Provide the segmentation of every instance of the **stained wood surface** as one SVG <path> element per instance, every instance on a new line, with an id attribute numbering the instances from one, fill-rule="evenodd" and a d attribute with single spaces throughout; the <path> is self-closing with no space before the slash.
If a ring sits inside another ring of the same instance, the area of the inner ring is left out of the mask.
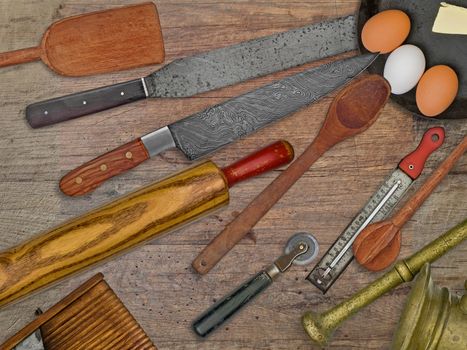
<path id="1" fill-rule="evenodd" d="M 270 263 L 280 254 L 287 239 L 297 231 L 312 231 L 321 243 L 321 256 L 401 159 L 415 148 L 428 127 L 438 125 L 446 127 L 446 143 L 428 160 L 425 171 L 414 185 L 411 194 L 467 132 L 466 120 L 438 121 L 415 118 L 390 101 L 375 124 L 366 132 L 335 147 L 315 164 L 255 227 L 255 234 L 239 243 L 213 271 L 202 277 L 194 274 L 190 266 L 192 260 L 205 245 L 281 171 L 276 171 L 239 185 L 231 190 L 231 202 L 228 208 L 163 238 L 22 301 L 0 310 L 0 341 L 4 341 L 33 319 L 36 307 L 48 308 L 98 271 L 103 272 L 107 281 L 159 349 L 312 349 L 300 323 L 300 317 L 305 310 L 323 311 L 346 298 L 378 276 L 353 263 L 325 296 L 304 279 L 313 266 L 294 267 L 228 324 L 205 340 L 198 339 L 189 328 L 193 319 L 223 295 Z M 5 249 L 119 196 L 187 166 L 188 162 L 177 151 L 170 151 L 107 183 L 90 195 L 78 198 L 67 198 L 58 190 L 58 181 L 68 171 L 97 156 L 154 129 L 301 69 L 298 68 L 195 97 L 181 100 L 148 100 L 40 130 L 32 130 L 23 119 L 25 106 L 36 101 L 144 76 L 160 66 L 154 66 L 97 77 L 67 78 L 56 75 L 39 62 L 0 69 L 0 248 Z M 355 13 L 359 1 L 220 1 L 170 0 L 157 2 L 167 51 L 166 62 L 188 55 L 330 18 Z M 0 51 L 12 50 L 35 45 L 51 22 L 72 15 L 134 3 L 139 1 L 69 0 L 19 0 L 14 2 L 2 0 L 0 4 Z M 401 257 L 405 257 L 465 218 L 467 199 L 467 163 L 464 156 L 404 228 Z M 388 294 L 344 324 L 336 333 L 330 349 L 387 349 L 409 289 L 405 285 Z M 222 167 L 255 150 L 280 138 L 289 140 L 299 155 L 311 142 L 323 121 L 334 93 L 318 103 L 219 151 L 211 157 Z M 437 283 L 460 293 L 465 278 L 467 249 L 465 243 L 433 264 L 433 276 Z"/>

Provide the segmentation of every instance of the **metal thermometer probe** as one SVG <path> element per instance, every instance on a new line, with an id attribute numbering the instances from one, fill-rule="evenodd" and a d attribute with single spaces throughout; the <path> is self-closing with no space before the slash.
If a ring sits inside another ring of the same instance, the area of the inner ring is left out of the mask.
<path id="1" fill-rule="evenodd" d="M 343 272 L 353 258 L 353 253 L 351 248 L 354 241 L 361 231 L 373 221 L 379 221 L 387 217 L 399 201 L 422 172 L 425 162 L 429 155 L 441 146 L 444 140 L 444 129 L 440 127 L 435 127 L 429 129 L 424 135 L 417 149 L 402 159 L 397 168 L 384 182 L 329 249 L 306 278 L 325 294 L 328 290 Z"/>

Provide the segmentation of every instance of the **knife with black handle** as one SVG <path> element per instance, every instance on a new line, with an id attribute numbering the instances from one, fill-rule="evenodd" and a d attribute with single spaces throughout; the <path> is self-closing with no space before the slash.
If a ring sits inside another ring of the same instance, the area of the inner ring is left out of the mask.
<path id="1" fill-rule="evenodd" d="M 33 129 L 61 122 L 147 98 L 171 98 L 186 97 L 228 86 L 246 80 L 283 70 L 309 62 L 357 49 L 356 21 L 354 16 L 347 16 L 256 39 L 176 60 L 151 74 L 143 78 L 60 97 L 32 104 L 27 107 L 26 112 L 27 120 Z"/>
<path id="2" fill-rule="evenodd" d="M 146 160 L 168 149 L 177 148 L 190 160 L 196 160 L 220 148 L 294 112 L 318 100 L 332 91 L 348 82 L 368 67 L 378 55 L 374 54 L 367 54 L 333 62 L 301 72 L 204 110 L 134 140 L 83 165 L 64 176 L 60 183 L 61 191 L 70 196 L 82 195 L 91 191 L 108 179 L 132 168 Z"/>

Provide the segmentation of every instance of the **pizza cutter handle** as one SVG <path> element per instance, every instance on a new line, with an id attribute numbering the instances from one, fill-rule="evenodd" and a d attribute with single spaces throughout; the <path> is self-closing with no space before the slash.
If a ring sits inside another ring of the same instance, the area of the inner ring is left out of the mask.
<path id="1" fill-rule="evenodd" d="M 425 163 L 429 156 L 443 144 L 445 136 L 444 128 L 440 127 L 434 127 L 427 130 L 424 135 L 421 141 L 416 150 L 412 152 L 403 159 L 399 164 L 399 168 L 403 171 L 414 180 L 419 177 L 424 168 Z"/>
<path id="2" fill-rule="evenodd" d="M 205 337 L 221 325 L 247 304 L 251 300 L 270 286 L 273 281 L 266 271 L 262 271 L 233 291 L 225 296 L 211 307 L 193 322 L 193 329 L 198 336 Z"/>

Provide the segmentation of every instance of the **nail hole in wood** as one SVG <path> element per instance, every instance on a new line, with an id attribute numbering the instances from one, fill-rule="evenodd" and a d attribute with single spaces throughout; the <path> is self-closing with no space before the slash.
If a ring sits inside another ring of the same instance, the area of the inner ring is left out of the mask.
<path id="1" fill-rule="evenodd" d="M 133 155 L 132 156 L 132 152 L 126 152 L 125 156 L 127 159 L 131 159 Z"/>
<path id="2" fill-rule="evenodd" d="M 75 180 L 75 181 L 77 184 L 81 184 L 82 182 L 83 181 L 81 177 L 77 177 Z"/>
<path id="3" fill-rule="evenodd" d="M 106 164 L 102 164 L 100 167 L 101 172 L 102 171 L 106 171 L 107 169 L 107 165 Z"/>

